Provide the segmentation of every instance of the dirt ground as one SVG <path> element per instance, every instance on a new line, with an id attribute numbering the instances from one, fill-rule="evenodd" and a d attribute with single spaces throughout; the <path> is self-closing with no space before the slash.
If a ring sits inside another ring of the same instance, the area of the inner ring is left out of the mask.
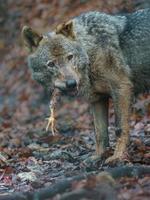
<path id="1" fill-rule="evenodd" d="M 56 25 L 77 15 L 83 12 L 91 10 L 97 10 L 113 14 L 118 13 L 131 12 L 139 8 L 148 6 L 147 1 L 103 0 L 63 0 L 59 1 L 55 0 L 25 0 L 1 0 L 0 3 L 0 99 L 0 200 L 8 199 L 21 199 L 21 197 L 13 197 L 16 192 L 25 193 L 37 191 L 42 188 L 50 188 L 60 182 L 65 180 L 70 177 L 74 177 L 93 172 L 97 173 L 108 169 L 121 168 L 125 166 L 130 167 L 148 167 L 150 163 L 150 94 L 140 95 L 133 105 L 133 111 L 130 120 L 130 142 L 128 148 L 128 152 L 126 156 L 126 160 L 121 163 L 110 166 L 105 164 L 102 159 L 92 163 L 88 162 L 88 158 L 94 154 L 95 145 L 93 121 L 88 104 L 81 97 L 73 98 L 63 96 L 61 101 L 57 107 L 57 111 L 56 115 L 58 135 L 52 136 L 51 131 L 46 132 L 45 129 L 47 123 L 46 119 L 49 115 L 49 106 L 50 95 L 46 93 L 42 87 L 32 80 L 30 72 L 27 66 L 27 53 L 24 48 L 21 39 L 21 29 L 24 25 L 28 25 L 42 33 L 50 31 L 54 29 Z M 131 177 L 121 174 L 115 180 L 113 187 L 108 184 L 104 189 L 105 198 L 101 197 L 97 193 L 97 188 L 103 188 L 103 184 L 96 178 L 87 178 L 83 180 L 73 181 L 71 187 L 66 187 L 63 192 L 59 191 L 47 199 L 113 199 L 126 200 L 148 200 L 150 196 L 150 181 L 149 174 L 142 173 L 138 176 L 133 173 Z M 109 128 L 111 147 L 105 155 L 111 154 L 116 140 L 114 130 L 114 109 L 110 101 L 109 120 Z M 92 191 L 90 196 L 83 196 L 80 194 L 88 193 L 89 188 Z M 28 198 L 25 199 L 46 199 L 45 197 Z M 115 194 L 107 197 L 106 193 Z"/>

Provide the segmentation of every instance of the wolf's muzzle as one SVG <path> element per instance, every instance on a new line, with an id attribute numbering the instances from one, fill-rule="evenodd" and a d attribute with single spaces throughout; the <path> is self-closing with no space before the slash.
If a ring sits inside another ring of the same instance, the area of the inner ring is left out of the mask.
<path id="1" fill-rule="evenodd" d="M 77 84 L 76 80 L 72 79 L 69 79 L 67 80 L 65 82 L 56 80 L 58 81 L 55 82 L 55 88 L 58 88 L 62 92 L 67 95 L 72 96 L 73 96 L 77 95 L 78 91 L 77 88 Z"/>

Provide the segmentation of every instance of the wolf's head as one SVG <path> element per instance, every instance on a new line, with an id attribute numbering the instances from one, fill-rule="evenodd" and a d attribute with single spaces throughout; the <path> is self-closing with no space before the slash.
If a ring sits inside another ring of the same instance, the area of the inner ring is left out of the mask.
<path id="1" fill-rule="evenodd" d="M 75 93 L 81 85 L 86 84 L 85 82 L 88 77 L 88 69 L 89 61 L 88 56 L 86 52 L 82 46 L 77 40 L 75 34 L 73 30 L 73 23 L 74 22 L 70 21 L 66 23 L 59 25 L 54 32 L 47 34 L 47 36 L 43 36 L 38 34 L 29 27 L 24 27 L 22 31 L 23 38 L 26 45 L 31 52 L 28 58 L 28 64 L 32 72 L 32 78 L 38 82 L 48 89 L 52 90 L 56 87 L 63 91 L 69 91 L 69 95 Z"/>

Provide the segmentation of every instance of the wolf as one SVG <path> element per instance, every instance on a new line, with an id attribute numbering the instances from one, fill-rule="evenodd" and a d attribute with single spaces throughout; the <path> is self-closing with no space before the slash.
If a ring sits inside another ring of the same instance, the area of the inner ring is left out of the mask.
<path id="1" fill-rule="evenodd" d="M 33 79 L 52 91 L 54 88 L 58 88 L 62 91 L 66 91 L 72 95 L 80 94 L 87 99 L 91 107 L 93 114 L 96 137 L 96 153 L 100 157 L 109 145 L 108 124 L 108 107 L 109 99 L 112 98 L 115 112 L 115 127 L 117 138 L 116 146 L 113 155 L 108 158 L 106 162 L 110 162 L 118 159 L 122 159 L 128 143 L 129 137 L 129 117 L 133 98 L 140 93 L 149 92 L 150 86 L 150 9 L 143 9 L 130 14 L 120 15 L 112 15 L 96 11 L 84 13 L 68 21 L 58 25 L 54 31 L 43 35 L 38 33 L 28 26 L 24 26 L 22 30 L 22 34 L 25 45 L 31 52 L 28 58 L 28 64 L 32 72 Z"/>

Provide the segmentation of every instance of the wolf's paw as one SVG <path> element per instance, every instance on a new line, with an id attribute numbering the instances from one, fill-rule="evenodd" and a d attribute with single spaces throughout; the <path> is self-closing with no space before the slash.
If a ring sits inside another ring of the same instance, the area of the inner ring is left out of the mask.
<path id="1" fill-rule="evenodd" d="M 118 153 L 113 153 L 115 154 L 109 157 L 105 160 L 105 164 L 112 164 L 110 163 L 114 164 L 117 164 L 130 163 L 129 157 L 127 152 L 122 152 L 124 153 L 120 152 L 116 152 Z"/>
<path id="2" fill-rule="evenodd" d="M 112 156 L 106 159 L 105 164 L 107 164 L 121 161 L 123 158 L 123 156 L 115 155 Z"/>
<path id="3" fill-rule="evenodd" d="M 90 156 L 83 161 L 84 167 L 86 167 L 86 170 L 89 171 L 95 170 L 100 166 L 101 166 L 104 164 L 104 160 L 100 157 L 102 156 L 93 155 L 95 156 Z"/>

